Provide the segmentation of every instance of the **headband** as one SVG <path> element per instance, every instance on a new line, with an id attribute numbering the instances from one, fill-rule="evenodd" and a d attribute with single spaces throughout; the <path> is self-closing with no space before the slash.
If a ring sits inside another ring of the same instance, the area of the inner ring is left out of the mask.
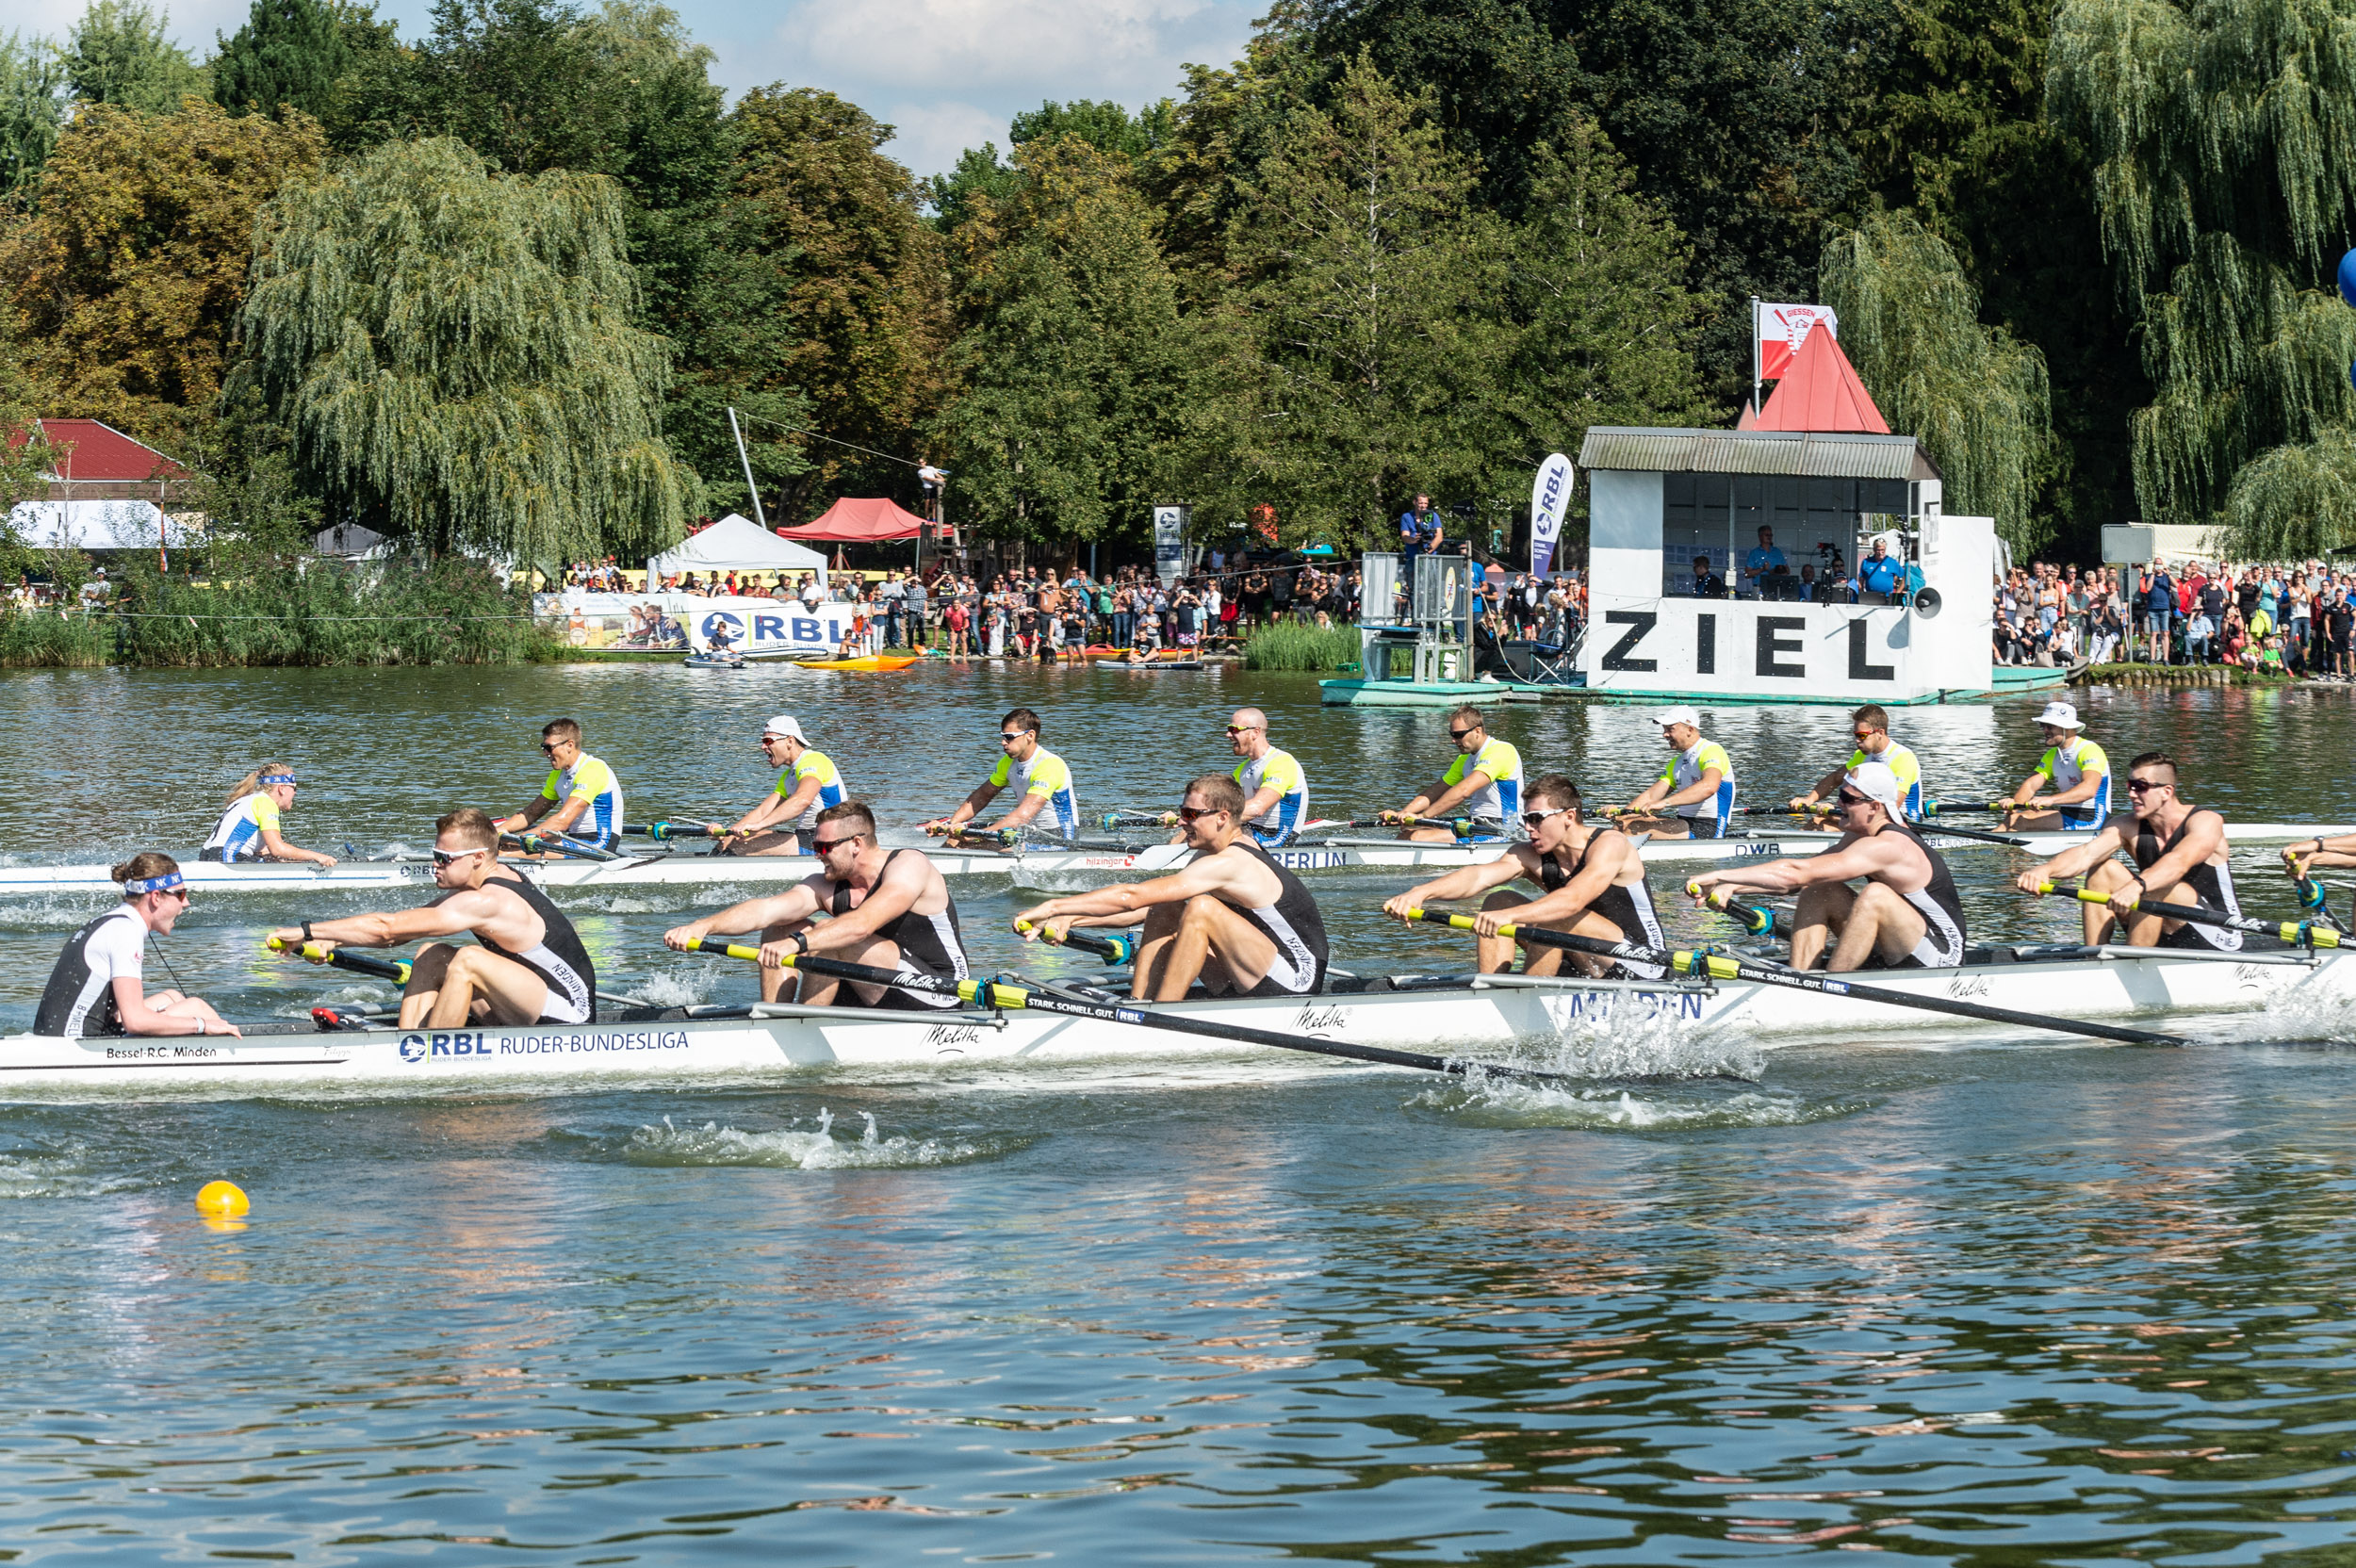
<path id="1" fill-rule="evenodd" d="M 127 880 L 123 884 L 127 897 L 134 897 L 150 892 L 170 890 L 184 886 L 184 878 L 177 870 L 153 877 Z"/>
<path id="2" fill-rule="evenodd" d="M 259 776 L 258 783 L 263 786 L 272 786 L 280 784 L 293 785 L 299 782 L 293 774 L 272 774 Z"/>

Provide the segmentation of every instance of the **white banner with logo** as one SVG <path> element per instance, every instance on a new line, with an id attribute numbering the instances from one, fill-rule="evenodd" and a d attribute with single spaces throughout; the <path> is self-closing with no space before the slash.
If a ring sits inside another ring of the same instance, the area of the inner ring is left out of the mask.
<path id="1" fill-rule="evenodd" d="M 1531 501 L 1531 574 L 1543 578 L 1548 574 L 1571 496 L 1575 476 L 1573 465 L 1564 453 L 1552 453 L 1538 469 L 1534 482 Z"/>
<path id="2" fill-rule="evenodd" d="M 1837 313 L 1826 305 L 1760 302 L 1757 307 L 1758 360 L 1759 380 L 1778 380 L 1788 372 L 1792 361 L 1810 331 L 1820 323 L 1838 335 Z"/>
<path id="3" fill-rule="evenodd" d="M 555 624 L 569 645 L 589 650 L 704 652 L 712 645 L 714 631 L 724 632 L 730 647 L 750 658 L 833 658 L 851 628 L 854 606 L 824 601 L 812 609 L 798 600 L 687 595 L 674 593 L 632 594 L 592 593 L 572 589 L 535 596 L 535 612 L 544 621 Z"/>
<path id="4" fill-rule="evenodd" d="M 1174 580 L 1184 573 L 1184 534 L 1189 510 L 1182 506 L 1158 506 L 1153 509 L 1153 526 L 1156 571 L 1161 580 L 1167 583 Z"/>

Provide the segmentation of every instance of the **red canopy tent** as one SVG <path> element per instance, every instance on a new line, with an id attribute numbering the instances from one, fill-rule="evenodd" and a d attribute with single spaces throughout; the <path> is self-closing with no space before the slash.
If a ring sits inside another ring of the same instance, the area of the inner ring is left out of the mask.
<path id="1" fill-rule="evenodd" d="M 1756 428 L 1768 431 L 1890 434 L 1890 429 L 1830 331 L 1821 324 L 1808 333 L 1790 368 L 1759 414 Z"/>
<path id="2" fill-rule="evenodd" d="M 776 532 L 791 540 L 866 543 L 915 539 L 924 525 L 924 520 L 885 498 L 844 498 L 837 500 L 825 514 L 807 525 L 778 528 Z"/>

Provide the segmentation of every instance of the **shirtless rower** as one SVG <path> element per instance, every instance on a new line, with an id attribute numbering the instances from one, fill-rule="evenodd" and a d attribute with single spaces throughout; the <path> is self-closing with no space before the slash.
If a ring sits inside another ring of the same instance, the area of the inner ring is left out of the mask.
<path id="1" fill-rule="evenodd" d="M 1660 776 L 1623 809 L 1622 826 L 1630 833 L 1642 832 L 1662 839 L 1686 838 L 1715 839 L 1724 837 L 1737 793 L 1733 768 L 1724 746 L 1702 737 L 1698 710 L 1683 704 L 1660 710 L 1653 716 L 1672 755 Z"/>
<path id="2" fill-rule="evenodd" d="M 624 819 L 624 792 L 611 766 L 582 750 L 581 727 L 571 718 L 559 718 L 543 727 L 541 748 L 551 765 L 541 793 L 519 811 L 499 820 L 495 825 L 499 832 L 518 834 L 538 825 L 541 834 L 562 834 L 599 849 L 612 849 Z"/>
<path id="3" fill-rule="evenodd" d="M 1903 792 L 1893 772 L 1883 762 L 1866 762 L 1847 772 L 1835 797 L 1836 820 L 1844 837 L 1823 854 L 1710 872 L 1692 880 L 1704 901 L 1710 887 L 1801 893 L 1789 956 L 1793 969 L 1813 969 L 1836 937 L 1826 968 L 1835 973 L 1868 969 L 1949 968 L 1960 965 L 1967 943 L 1965 915 L 1946 862 L 1900 816 Z M 1864 887 L 1853 890 L 1846 883 L 1863 877 Z"/>
<path id="4" fill-rule="evenodd" d="M 927 834 L 953 836 L 1011 783 L 1021 781 L 1023 796 L 997 825 L 1000 828 L 1019 828 L 1046 814 L 1042 828 L 1069 840 L 1079 835 L 1079 816 L 1074 780 L 1063 760 L 1040 745 L 1041 721 L 1032 710 L 1021 707 L 1006 713 L 999 723 L 999 736 L 1004 752 L 991 775 L 947 816 L 923 825 Z"/>
<path id="5" fill-rule="evenodd" d="M 1850 728 L 1857 746 L 1845 764 L 1835 766 L 1804 795 L 1794 796 L 1790 804 L 1794 811 L 1808 811 L 1835 796 L 1846 773 L 1867 761 L 1878 761 L 1890 768 L 1903 789 L 1902 816 L 1909 822 L 1919 821 L 1922 814 L 1922 791 L 1920 762 L 1912 749 L 1894 742 L 1889 734 L 1889 715 L 1883 707 L 1869 704 L 1853 710 Z"/>
<path id="6" fill-rule="evenodd" d="M 279 831 L 282 814 L 292 809 L 298 782 L 291 764 L 267 760 L 230 791 L 226 808 L 199 853 L 199 861 L 224 863 L 251 860 L 307 862 L 329 868 L 338 863 L 333 855 L 303 849 L 286 841 Z"/>
<path id="7" fill-rule="evenodd" d="M 1212 773 L 1190 782 L 1177 815 L 1196 857 L 1172 875 L 1048 900 L 1018 914 L 1014 926 L 1026 937 L 1057 939 L 1073 927 L 1141 927 L 1131 994 L 1138 1000 L 1181 1001 L 1199 978 L 1212 996 L 1282 997 L 1317 994 L 1325 983 L 1329 946 L 1320 913 L 1304 885 L 1251 840 L 1242 818 L 1244 794 L 1233 777 Z"/>
<path id="8" fill-rule="evenodd" d="M 2049 703 L 2037 721 L 2049 746 L 2036 770 L 2014 791 L 1999 825 L 2005 830 L 2067 831 L 2097 832 L 2103 827 L 2112 810 L 2111 778 L 2107 758 L 2101 747 L 2084 737 L 2075 705 L 2057 700 Z"/>
<path id="9" fill-rule="evenodd" d="M 2085 939 L 2088 945 L 2102 945 L 2126 910 L 2124 945 L 2236 952 L 2244 946 L 2243 932 L 2137 912 L 2137 906 L 2166 902 L 2191 903 L 2234 914 L 2240 913 L 2231 874 L 2224 816 L 2215 808 L 2195 807 L 2180 797 L 2175 760 L 2154 750 L 2131 760 L 2126 787 L 2130 815 L 2112 818 L 2084 843 L 2021 874 L 2015 879 L 2021 890 L 2036 893 L 2041 884 L 2083 877 L 2087 889 L 2112 895 L 2110 906 L 2083 905 Z M 2131 874 L 2115 858 L 2123 849 L 2137 868 Z"/>
<path id="10" fill-rule="evenodd" d="M 778 715 L 770 720 L 759 743 L 769 761 L 781 769 L 772 792 L 724 830 L 718 823 L 708 825 L 718 839 L 714 855 L 761 857 L 808 855 L 818 812 L 848 799 L 847 785 L 831 759 L 811 747 L 794 715 Z"/>
<path id="11" fill-rule="evenodd" d="M 123 887 L 123 902 L 79 929 L 67 940 L 41 997 L 31 1032 L 37 1035 L 71 1038 L 132 1036 L 242 1035 L 203 1000 L 171 989 L 147 994 L 143 979 L 144 949 L 150 934 L 168 935 L 190 897 L 175 859 L 156 852 L 140 852 L 110 871 L 110 878 Z"/>
<path id="12" fill-rule="evenodd" d="M 1427 788 L 1399 810 L 1377 812 L 1378 822 L 1407 824 L 1408 818 L 1424 817 L 1444 819 L 1460 810 L 1476 827 L 1461 841 L 1451 827 L 1403 825 L 1402 841 L 1431 842 L 1495 842 L 1506 837 L 1512 821 L 1519 812 L 1523 768 L 1517 747 L 1489 735 L 1482 711 L 1467 704 L 1448 715 L 1448 732 L 1460 754 L 1437 784 Z"/>
<path id="13" fill-rule="evenodd" d="M 1512 844 L 1501 858 L 1459 869 L 1409 890 L 1383 904 L 1384 912 L 1399 919 L 1428 904 L 1469 898 L 1521 879 L 1537 884 L 1539 896 L 1506 890 L 1489 893 L 1477 919 L 1479 970 L 1485 974 L 1510 970 L 1515 942 L 1497 933 L 1501 923 L 1543 926 L 1607 941 L 1622 941 L 1656 947 L 1666 946 L 1635 841 L 1613 825 L 1585 824 L 1580 796 L 1573 781 L 1561 775 L 1546 775 L 1530 784 L 1522 815 L 1530 841 Z M 1554 947 L 1530 949 L 1525 973 L 1557 975 L 1566 958 L 1577 972 L 1592 977 L 1659 979 L 1667 973 L 1663 966 L 1632 964 Z"/>
<path id="14" fill-rule="evenodd" d="M 664 933 L 665 945 L 683 952 L 709 936 L 759 932 L 762 938 L 760 984 L 762 1001 L 794 1000 L 809 1005 L 940 1009 L 959 1007 L 958 999 L 792 971 L 784 967 L 786 957 L 810 954 L 903 972 L 962 979 L 969 975 L 957 906 L 939 870 L 920 849 L 880 847 L 871 808 L 856 799 L 821 809 L 810 841 L 821 869 L 785 892 L 751 899 Z M 789 978 L 799 984 L 794 996 L 785 996 Z"/>
<path id="15" fill-rule="evenodd" d="M 499 830 L 487 813 L 466 807 L 437 818 L 433 878 L 442 896 L 410 911 L 370 913 L 279 928 L 270 938 L 319 963 L 337 947 L 387 948 L 434 938 L 472 934 L 479 946 L 435 941 L 415 957 L 399 1013 L 399 1027 L 448 1029 L 470 1024 L 578 1024 L 596 1021 L 595 968 L 568 918 L 541 891 L 498 862 Z"/>

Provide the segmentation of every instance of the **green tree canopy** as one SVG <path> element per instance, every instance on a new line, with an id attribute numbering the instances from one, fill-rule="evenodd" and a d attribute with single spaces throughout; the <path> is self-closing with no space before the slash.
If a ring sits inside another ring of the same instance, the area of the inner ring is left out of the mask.
<path id="1" fill-rule="evenodd" d="M 209 96 L 208 74 L 167 36 L 168 15 L 153 10 L 141 0 L 94 0 L 72 31 L 65 51 L 66 72 L 75 99 L 149 113 L 167 113 L 176 109 L 185 95 Z"/>
<path id="2" fill-rule="evenodd" d="M 0 198 L 30 188 L 58 139 L 64 122 L 66 77 L 64 63 L 55 46 L 46 40 L 11 33 L 0 44 Z"/>
<path id="3" fill-rule="evenodd" d="M 621 194 L 606 178 L 562 172 L 505 177 L 456 140 L 438 139 L 385 146 L 286 189 L 270 204 L 242 322 L 254 384 L 294 435 L 298 456 L 334 510 L 435 549 L 484 549 L 545 563 L 583 553 L 656 548 L 679 537 L 697 482 L 663 440 L 659 414 L 669 369 L 663 342 L 633 324 L 637 284 L 627 261 Z"/>
<path id="4" fill-rule="evenodd" d="M 1034 140 L 1055 141 L 1070 135 L 1102 151 L 1119 154 L 1137 165 L 1170 143 L 1174 127 L 1175 108 L 1166 98 L 1133 115 L 1119 103 L 1080 99 L 1066 103 L 1043 101 L 1039 110 L 1018 112 L 1011 120 L 1009 140 L 1015 150 Z M 952 232 L 971 216 L 973 197 L 984 194 L 1003 205 L 1018 192 L 1023 177 L 1019 167 L 1003 161 L 994 143 L 987 142 L 980 149 L 967 148 L 950 172 L 924 181 L 925 200 L 936 209 L 941 229 Z"/>
<path id="5" fill-rule="evenodd" d="M 333 0 L 253 0 L 249 19 L 231 39 L 217 39 L 218 52 L 211 64 L 215 100 L 233 113 L 258 112 L 277 116 L 289 107 L 321 120 L 331 112 L 337 83 L 353 65 L 358 51 L 380 33 L 367 6 L 346 8 Z"/>

